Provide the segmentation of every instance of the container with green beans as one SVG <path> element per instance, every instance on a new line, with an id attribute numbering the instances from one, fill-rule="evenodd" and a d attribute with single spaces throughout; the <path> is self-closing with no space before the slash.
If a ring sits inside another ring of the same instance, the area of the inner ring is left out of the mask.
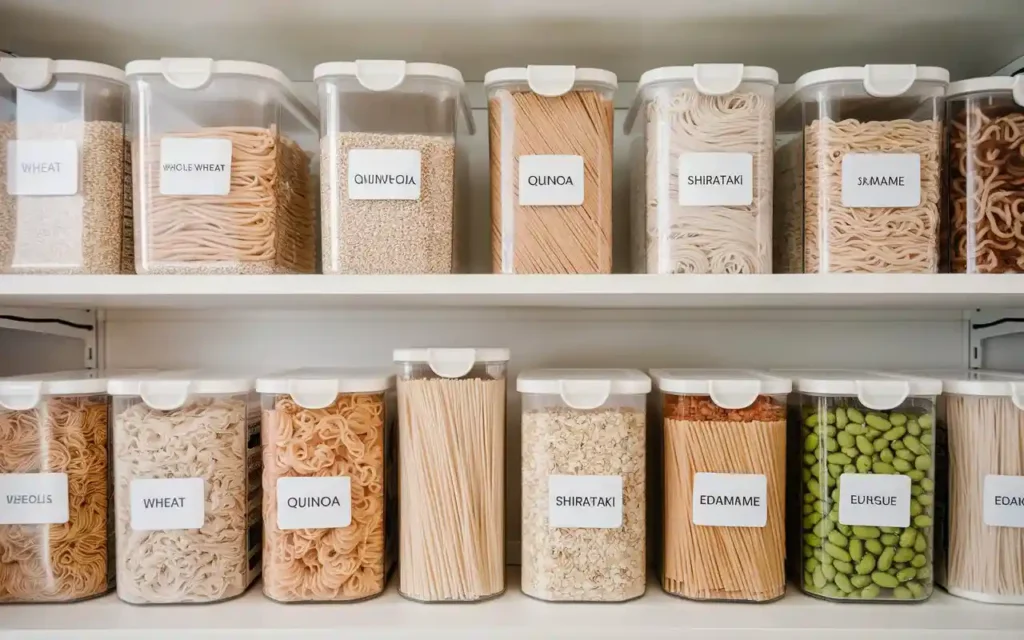
<path id="1" fill-rule="evenodd" d="M 799 433 L 792 455 L 798 458 L 800 471 L 797 541 L 800 547 L 799 578 L 802 590 L 811 595 L 834 601 L 924 601 L 933 590 L 934 462 L 935 399 L 942 386 L 938 380 L 868 372 L 813 372 L 793 375 L 797 401 L 790 414 L 792 434 Z"/>

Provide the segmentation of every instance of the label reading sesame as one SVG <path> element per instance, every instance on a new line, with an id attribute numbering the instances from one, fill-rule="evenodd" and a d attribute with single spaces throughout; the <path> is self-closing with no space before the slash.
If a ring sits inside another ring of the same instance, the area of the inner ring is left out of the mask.
<path id="1" fill-rule="evenodd" d="M 582 156 L 574 155 L 525 155 L 519 157 L 519 204 L 525 206 L 578 206 L 584 203 L 584 162 Z"/>
<path id="2" fill-rule="evenodd" d="M 986 475 L 984 483 L 984 504 L 983 515 L 984 523 L 989 526 L 1019 528 L 1024 528 L 1024 476 Z"/>
<path id="3" fill-rule="evenodd" d="M 693 484 L 692 520 L 694 525 L 703 526 L 736 527 L 764 527 L 767 523 L 767 478 L 763 474 L 695 473 Z"/>
<path id="4" fill-rule="evenodd" d="M 860 154 L 852 153 L 844 155 L 842 163 L 842 176 L 841 205 L 846 207 L 881 208 L 899 208 L 920 206 L 921 197 L 921 179 L 920 156 L 916 154 Z"/>
<path id="5" fill-rule="evenodd" d="M 419 200 L 421 193 L 421 152 L 417 150 L 375 149 L 351 149 L 348 153 L 348 198 L 354 200 Z"/>
<path id="6" fill-rule="evenodd" d="M 335 477 L 286 477 L 277 479 L 277 524 L 279 529 L 283 530 L 313 528 L 339 528 L 348 527 L 351 523 L 351 478 L 346 476 Z"/>
<path id="7" fill-rule="evenodd" d="M 13 196 L 45 196 L 76 195 L 79 188 L 79 163 L 77 143 L 73 140 L 13 140 L 7 142 L 7 193 Z"/>
<path id="8" fill-rule="evenodd" d="M 14 474 L 0 474 L 0 525 L 29 524 L 63 524 L 69 521 L 68 479 L 65 473 L 18 473 Z"/>
<path id="9" fill-rule="evenodd" d="M 230 140 L 221 138 L 182 138 L 166 137 L 161 139 L 160 152 L 160 195 L 227 195 L 230 191 L 232 151 L 232 144 Z"/>
<path id="10" fill-rule="evenodd" d="M 903 475 L 843 473 L 839 480 L 840 497 L 839 506 L 839 523 L 847 525 L 886 527 L 908 527 L 910 523 L 911 477 Z"/>
<path id="11" fill-rule="evenodd" d="M 554 528 L 621 528 L 623 521 L 623 480 L 621 476 L 575 475 L 551 475 L 548 482 L 549 504 L 549 527 Z"/>
<path id="12" fill-rule="evenodd" d="M 680 206 L 750 206 L 753 201 L 753 156 L 748 153 L 682 153 L 679 158 L 678 197 Z"/>
<path id="13" fill-rule="evenodd" d="M 131 527 L 134 531 L 200 529 L 205 523 L 205 485 L 203 477 L 189 478 L 149 479 L 133 479 L 129 485 L 130 497 L 130 521 Z"/>

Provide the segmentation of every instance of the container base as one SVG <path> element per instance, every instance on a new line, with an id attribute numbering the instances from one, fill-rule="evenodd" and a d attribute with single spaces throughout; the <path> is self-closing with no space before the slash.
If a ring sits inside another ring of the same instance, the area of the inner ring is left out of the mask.
<path id="1" fill-rule="evenodd" d="M 637 595 L 619 600 L 559 600 L 549 599 L 534 595 L 529 593 L 520 587 L 520 592 L 524 595 L 533 600 L 550 604 L 617 604 L 630 602 L 643 597 L 646 593 L 646 587 L 642 592 Z"/>
<path id="2" fill-rule="evenodd" d="M 995 595 L 971 591 L 954 587 L 944 587 L 947 592 L 952 595 L 957 597 L 979 602 L 993 604 L 1020 605 L 1024 605 L 1024 595 Z"/>
<path id="3" fill-rule="evenodd" d="M 506 592 L 507 588 L 503 588 L 501 591 L 473 600 L 430 600 L 420 599 L 403 593 L 399 587 L 398 592 L 401 597 L 407 600 L 423 604 L 475 604 L 489 601 L 497 598 L 501 596 Z"/>

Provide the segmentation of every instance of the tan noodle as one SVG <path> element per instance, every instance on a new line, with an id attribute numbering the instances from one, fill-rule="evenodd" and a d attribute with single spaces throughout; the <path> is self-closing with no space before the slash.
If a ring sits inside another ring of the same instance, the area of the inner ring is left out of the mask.
<path id="1" fill-rule="evenodd" d="M 490 101 L 489 107 L 493 270 L 498 273 L 611 273 L 612 264 L 612 174 L 613 102 L 596 91 L 574 91 L 555 98 L 543 97 L 528 91 L 498 90 Z M 549 155 L 581 155 L 584 162 L 584 200 L 581 206 L 521 206 L 518 201 L 519 157 L 526 155 Z"/>
<path id="2" fill-rule="evenodd" d="M 417 379 L 398 382 L 400 491 L 400 593 L 419 601 L 473 601 L 500 594 L 505 589 L 504 562 L 505 380 L 461 379 Z"/>
<path id="3" fill-rule="evenodd" d="M 264 551 L 263 588 L 266 595 L 278 601 L 344 601 L 361 599 L 381 593 L 385 586 L 384 394 L 339 394 L 331 405 L 321 409 L 308 409 L 300 406 L 288 395 L 275 396 L 273 408 L 263 412 Z M 332 477 L 347 476 L 351 481 L 351 525 L 342 528 L 280 530 L 277 525 L 277 480 L 283 477 Z"/>
<path id="4" fill-rule="evenodd" d="M 273 128 L 243 127 L 211 127 L 192 132 L 167 134 L 175 138 L 224 138 L 232 141 L 231 181 L 230 192 L 225 196 L 160 195 L 159 138 L 150 152 L 155 161 L 146 162 L 147 197 L 137 213 L 139 217 L 137 250 L 142 250 L 138 263 L 138 273 L 313 273 L 315 269 L 315 191 L 310 178 L 309 158 L 299 146 Z"/>
<path id="5" fill-rule="evenodd" d="M 108 480 L 107 431 L 107 397 L 102 395 L 53 397 L 43 401 L 37 408 L 25 411 L 0 411 L 0 473 L 66 473 L 68 478 L 69 521 L 62 524 L 34 525 L 0 525 L 0 602 L 46 602 L 69 601 L 101 595 L 113 586 L 108 577 L 108 544 L 111 540 L 107 520 Z"/>

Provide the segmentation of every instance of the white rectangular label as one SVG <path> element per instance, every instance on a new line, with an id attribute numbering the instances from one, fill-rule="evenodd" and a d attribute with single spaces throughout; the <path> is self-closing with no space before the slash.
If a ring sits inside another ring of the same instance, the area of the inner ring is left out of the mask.
<path id="1" fill-rule="evenodd" d="M 621 476 L 576 475 L 550 475 L 549 480 L 549 527 L 554 528 L 621 528 L 623 520 L 623 481 Z"/>
<path id="2" fill-rule="evenodd" d="M 73 140 L 12 140 L 7 142 L 7 191 L 9 195 L 22 196 L 38 196 L 75 195 L 79 188 L 79 163 L 77 143 Z"/>
<path id="3" fill-rule="evenodd" d="M 347 476 L 335 477 L 285 477 L 277 479 L 277 525 L 280 530 L 301 529 L 343 528 L 351 525 L 351 478 Z"/>
<path id="4" fill-rule="evenodd" d="M 519 158 L 519 204 L 526 206 L 578 206 L 584 203 L 584 162 L 582 156 L 574 155 L 526 155 Z"/>
<path id="5" fill-rule="evenodd" d="M 921 197 L 921 179 L 920 156 L 916 154 L 862 154 L 850 153 L 843 156 L 841 204 L 845 207 L 884 208 L 895 207 L 915 207 L 920 205 Z"/>
<path id="6" fill-rule="evenodd" d="M 366 149 L 353 149 L 348 152 L 348 198 L 354 200 L 419 200 L 421 192 L 421 151 L 415 150 Z"/>
<path id="7" fill-rule="evenodd" d="M 160 156 L 160 194 L 165 195 L 227 195 L 230 191 L 232 151 L 232 144 L 230 140 L 217 138 L 180 138 L 166 137 L 161 139 Z"/>
<path id="8" fill-rule="evenodd" d="M 910 523 L 911 478 L 904 475 L 843 473 L 840 477 L 839 485 L 840 491 L 839 520 L 840 524 L 851 525 L 885 527 L 907 527 Z"/>
<path id="9" fill-rule="evenodd" d="M 750 206 L 753 201 L 753 156 L 748 153 L 684 153 L 679 156 L 678 194 L 680 206 Z"/>
<path id="10" fill-rule="evenodd" d="M 739 527 L 765 527 L 767 523 L 767 479 L 765 475 L 755 474 L 695 473 L 693 484 L 693 524 L 700 526 Z"/>
<path id="11" fill-rule="evenodd" d="M 194 529 L 200 529 L 205 523 L 205 487 L 203 478 L 174 478 L 172 479 L 133 479 L 130 484 L 130 520 L 131 528 L 136 531 Z"/>
<path id="12" fill-rule="evenodd" d="M 986 475 L 984 483 L 984 503 L 983 518 L 986 525 L 990 526 L 1020 528 L 1024 528 L 1024 476 Z"/>
<path id="13" fill-rule="evenodd" d="M 63 524 L 69 521 L 68 484 L 67 474 L 61 473 L 20 473 L 18 474 L 0 474 L 0 525 L 25 524 Z"/>

